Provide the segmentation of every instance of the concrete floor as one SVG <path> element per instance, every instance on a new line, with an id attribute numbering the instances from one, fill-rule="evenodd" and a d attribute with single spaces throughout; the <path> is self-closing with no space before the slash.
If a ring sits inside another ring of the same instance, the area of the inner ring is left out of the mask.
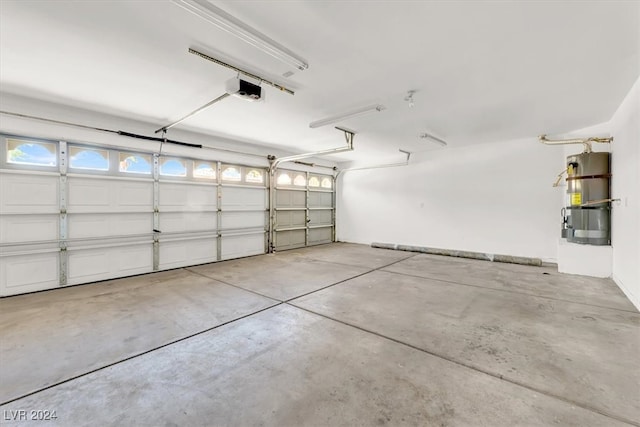
<path id="1" fill-rule="evenodd" d="M 0 300 L 0 425 L 33 425 L 31 411 L 55 411 L 57 420 L 41 424 L 72 425 L 217 425 L 330 426 L 339 425 L 504 426 L 560 425 L 591 426 L 640 425 L 640 314 L 610 280 L 563 275 L 548 267 L 528 267 L 375 249 L 360 245 L 332 244 L 9 298 Z"/>

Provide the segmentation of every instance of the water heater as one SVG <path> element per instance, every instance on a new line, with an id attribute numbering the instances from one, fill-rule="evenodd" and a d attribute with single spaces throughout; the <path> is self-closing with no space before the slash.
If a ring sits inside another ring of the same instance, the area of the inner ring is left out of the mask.
<path id="1" fill-rule="evenodd" d="M 567 157 L 567 196 L 564 211 L 565 217 L 563 235 L 569 242 L 596 245 L 609 245 L 611 241 L 610 224 L 610 163 L 609 152 L 584 152 L 580 154 L 572 155 Z"/>

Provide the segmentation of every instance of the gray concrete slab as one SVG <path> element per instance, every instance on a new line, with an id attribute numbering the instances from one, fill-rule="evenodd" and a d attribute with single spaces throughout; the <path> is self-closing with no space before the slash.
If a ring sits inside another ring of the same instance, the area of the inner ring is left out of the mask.
<path id="1" fill-rule="evenodd" d="M 371 268 L 330 263 L 307 258 L 291 253 L 282 252 L 274 254 L 264 255 L 192 267 L 188 269 L 199 274 L 256 292 L 278 300 L 283 301 L 311 292 L 370 271 Z"/>
<path id="2" fill-rule="evenodd" d="M 513 264 L 499 263 L 433 255 L 420 254 L 385 268 L 384 270 L 421 277 L 518 292 L 547 297 L 637 312 L 635 308 L 612 280 L 558 273 L 557 269 L 552 267 L 535 267 Z"/>
<path id="3" fill-rule="evenodd" d="M 80 426 L 113 425 L 157 426 L 161 425 L 208 426 L 368 426 L 372 425 L 455 426 L 514 426 L 551 425 L 574 426 L 614 426 L 623 424 L 599 414 L 429 355 L 422 352 L 288 306 L 279 306 L 191 338 L 0 407 L 2 413 L 15 414 L 19 410 L 56 410 L 57 420 L 46 425 L 67 425 Z M 32 421 L 15 422 L 5 421 L 6 425 L 34 425 Z"/>
<path id="4" fill-rule="evenodd" d="M 381 271 L 377 271 L 293 301 L 292 304 L 386 336 L 506 379 L 627 420 L 640 421 L 640 315 L 636 313 L 541 298 L 523 294 L 451 284 L 444 282 Z"/>
<path id="5" fill-rule="evenodd" d="M 307 258 L 334 263 L 352 265 L 366 267 L 373 269 L 383 267 L 395 262 L 412 257 L 417 254 L 407 252 L 373 248 L 367 245 L 347 243 L 333 243 L 329 244 L 278 252 L 278 256 L 287 255 L 298 255 Z"/>
<path id="6" fill-rule="evenodd" d="M 4 402 L 176 340 L 274 305 L 274 301 L 183 270 L 164 272 L 76 287 L 66 288 L 34 294 L 11 297 L 0 300 L 0 402 Z"/>

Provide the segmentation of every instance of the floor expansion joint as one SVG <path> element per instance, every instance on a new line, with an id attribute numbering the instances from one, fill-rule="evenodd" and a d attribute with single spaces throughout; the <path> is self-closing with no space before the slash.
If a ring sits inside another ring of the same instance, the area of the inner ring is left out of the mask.
<path id="1" fill-rule="evenodd" d="M 521 382 L 506 378 L 503 375 L 484 370 L 449 357 L 402 341 L 362 327 L 326 315 L 303 307 L 298 306 L 289 302 L 284 303 L 288 305 L 304 311 L 321 317 L 381 338 L 399 344 L 457 365 L 495 378 L 527 389 L 584 409 L 633 426 L 640 427 L 640 423 L 590 406 L 585 404 L 568 399 L 543 390 L 538 389 Z"/>
<path id="2" fill-rule="evenodd" d="M 556 301 L 583 305 L 598 308 L 624 312 L 634 314 L 640 316 L 640 312 L 634 310 L 630 310 L 581 302 L 546 296 L 532 294 L 534 293 L 523 292 L 515 290 L 493 288 L 487 286 L 477 285 L 436 278 L 427 277 L 411 274 L 385 270 L 381 270 L 387 273 L 427 280 L 462 286 L 484 289 L 493 291 L 509 293 L 528 296 Z"/>
<path id="3" fill-rule="evenodd" d="M 152 353 L 156 351 L 176 344 L 219 328 L 243 319 L 260 313 L 266 311 L 283 304 L 282 302 L 277 302 L 275 304 L 230 320 L 217 325 L 194 333 L 144 351 L 125 358 L 91 370 L 64 380 L 55 383 L 31 392 L 19 396 L 0 403 L 0 406 L 8 404 L 70 382 L 94 373 L 120 364 L 139 357 Z"/>

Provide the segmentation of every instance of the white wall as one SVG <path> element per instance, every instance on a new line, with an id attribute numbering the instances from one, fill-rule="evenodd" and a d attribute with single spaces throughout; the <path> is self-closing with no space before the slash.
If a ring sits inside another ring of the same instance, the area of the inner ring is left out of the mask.
<path id="1" fill-rule="evenodd" d="M 639 154 L 640 136 L 640 79 L 638 79 L 631 90 L 614 115 L 610 123 L 611 131 L 615 141 L 611 144 L 612 156 L 612 197 L 621 199 L 620 203 L 614 203 L 612 214 L 613 278 L 637 308 L 640 309 L 640 158 Z"/>
<path id="2" fill-rule="evenodd" d="M 566 187 L 552 188 L 551 184 L 558 173 L 563 169 L 566 155 L 582 151 L 580 146 L 544 146 L 531 139 L 436 150 L 413 155 L 409 166 L 348 172 L 339 179 L 337 201 L 337 232 L 338 240 L 361 243 L 382 242 L 534 257 L 549 261 L 558 261 L 560 209 L 564 202 Z M 639 78 L 609 122 L 572 132 L 561 137 L 614 136 L 612 145 L 594 145 L 594 151 L 612 151 L 612 180 L 611 197 L 621 200 L 612 204 L 612 247 L 603 261 L 600 248 L 576 244 L 579 250 L 594 249 L 586 263 L 605 262 L 614 280 L 640 310 L 640 82 Z M 590 274 L 582 265 L 580 274 Z"/>
<path id="3" fill-rule="evenodd" d="M 459 148 L 444 148 L 413 155 L 409 166 L 348 172 L 341 176 L 337 196 L 338 240 L 361 243 L 382 242 L 543 258 L 547 261 L 555 261 L 557 256 L 557 241 L 560 231 L 560 210 L 563 198 L 558 189 L 552 187 L 555 177 L 564 167 L 563 151 L 540 144 L 535 138 L 468 146 Z"/>

